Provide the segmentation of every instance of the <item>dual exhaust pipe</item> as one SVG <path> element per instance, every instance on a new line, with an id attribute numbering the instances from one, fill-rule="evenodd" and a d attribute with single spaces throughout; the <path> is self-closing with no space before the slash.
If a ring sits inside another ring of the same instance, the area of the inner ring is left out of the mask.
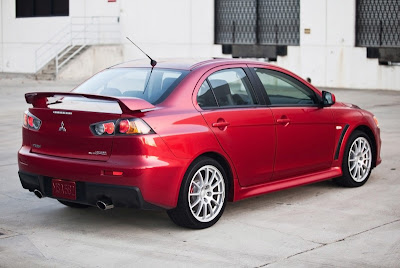
<path id="1" fill-rule="evenodd" d="M 33 192 L 39 199 L 43 198 L 43 195 L 41 191 L 37 189 L 36 188 Z"/>
<path id="2" fill-rule="evenodd" d="M 114 208 L 114 206 L 110 200 L 106 199 L 101 199 L 103 200 L 98 200 L 96 203 L 97 207 L 102 210 L 106 210 Z"/>
<path id="3" fill-rule="evenodd" d="M 112 200 L 107 199 L 103 198 L 105 199 L 101 199 L 96 202 L 96 206 L 100 209 L 102 210 L 106 210 L 114 208 L 114 206 L 111 201 Z M 43 193 L 40 190 L 36 189 L 32 192 L 40 199 L 44 197 Z"/>

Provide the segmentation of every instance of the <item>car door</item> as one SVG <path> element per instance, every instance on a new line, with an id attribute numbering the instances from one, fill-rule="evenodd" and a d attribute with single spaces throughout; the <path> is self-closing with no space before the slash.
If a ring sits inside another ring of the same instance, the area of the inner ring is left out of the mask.
<path id="1" fill-rule="evenodd" d="M 273 114 L 276 128 L 276 136 L 277 140 L 274 171 L 272 180 L 284 179 L 320 171 L 330 168 L 333 160 L 335 126 L 333 120 L 333 115 L 330 108 L 322 108 L 319 104 L 321 99 L 315 92 L 300 81 L 288 74 L 275 70 L 263 68 L 252 68 L 256 77 L 258 77 L 261 83 L 267 98 L 270 103 L 270 107 Z"/>
<path id="2" fill-rule="evenodd" d="M 222 69 L 207 73 L 197 93 L 197 97 L 196 102 L 201 113 L 208 125 L 212 130 L 221 146 L 233 163 L 241 186 L 249 186 L 264 183 L 270 180 L 272 176 L 275 150 L 275 140 L 274 119 L 270 108 L 260 105 L 250 82 L 243 68 L 238 67 L 236 68 Z"/>

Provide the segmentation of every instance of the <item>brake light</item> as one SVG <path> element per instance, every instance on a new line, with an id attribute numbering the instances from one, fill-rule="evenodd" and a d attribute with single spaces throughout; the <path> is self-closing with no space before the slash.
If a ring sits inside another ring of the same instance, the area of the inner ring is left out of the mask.
<path id="1" fill-rule="evenodd" d="M 23 125 L 24 127 L 35 130 L 39 130 L 41 126 L 41 120 L 29 112 L 27 110 L 24 114 Z"/>
<path id="2" fill-rule="evenodd" d="M 124 119 L 119 122 L 119 133 L 124 134 L 147 134 L 154 133 L 152 129 L 142 120 L 138 118 L 134 118 L 130 119 Z"/>
<path id="3" fill-rule="evenodd" d="M 129 120 L 121 120 L 119 124 L 119 132 L 122 133 L 127 133 L 129 131 L 130 125 Z"/>
<path id="4" fill-rule="evenodd" d="M 94 134 L 99 136 L 103 135 L 124 134 L 149 134 L 155 132 L 151 128 L 146 122 L 141 119 L 137 118 L 129 118 L 127 119 L 122 119 L 116 122 L 101 122 L 94 124 L 90 126 L 91 129 Z"/>

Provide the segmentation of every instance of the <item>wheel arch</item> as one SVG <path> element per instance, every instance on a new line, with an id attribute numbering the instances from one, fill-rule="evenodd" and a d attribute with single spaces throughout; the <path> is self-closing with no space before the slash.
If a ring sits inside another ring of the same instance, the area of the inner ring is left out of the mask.
<path id="1" fill-rule="evenodd" d="M 364 125 L 361 125 L 357 127 L 352 131 L 351 131 L 350 135 L 355 131 L 360 131 L 366 134 L 370 139 L 372 144 L 371 143 L 372 149 L 372 155 L 373 159 L 372 164 L 372 168 L 376 167 L 377 155 L 377 144 L 375 136 L 373 132 L 368 126 Z"/>
<path id="2" fill-rule="evenodd" d="M 195 159 L 191 162 L 193 162 L 196 160 L 201 157 L 208 157 L 213 159 L 217 161 L 224 169 L 227 175 L 228 193 L 228 201 L 233 201 L 234 186 L 233 179 L 234 177 L 232 168 L 230 164 L 226 158 L 220 154 L 215 152 L 207 152 L 200 155 Z"/>

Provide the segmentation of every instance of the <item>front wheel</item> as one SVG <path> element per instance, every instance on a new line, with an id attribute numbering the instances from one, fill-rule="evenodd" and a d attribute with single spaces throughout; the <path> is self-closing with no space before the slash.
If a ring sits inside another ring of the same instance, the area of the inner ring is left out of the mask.
<path id="1" fill-rule="evenodd" d="M 373 159 L 371 143 L 370 139 L 364 132 L 358 131 L 354 131 L 351 135 L 346 145 L 345 152 L 342 165 L 343 176 L 335 181 L 342 186 L 351 187 L 357 187 L 361 186 L 366 183 L 371 173 L 372 167 L 372 159 Z"/>
<path id="2" fill-rule="evenodd" d="M 189 228 L 198 229 L 208 228 L 216 223 L 223 213 L 226 203 L 226 184 L 227 178 L 226 173 L 222 166 L 215 160 L 207 157 L 201 157 L 192 163 L 185 174 L 180 191 L 177 207 L 167 212 L 172 221 L 178 225 Z"/>

